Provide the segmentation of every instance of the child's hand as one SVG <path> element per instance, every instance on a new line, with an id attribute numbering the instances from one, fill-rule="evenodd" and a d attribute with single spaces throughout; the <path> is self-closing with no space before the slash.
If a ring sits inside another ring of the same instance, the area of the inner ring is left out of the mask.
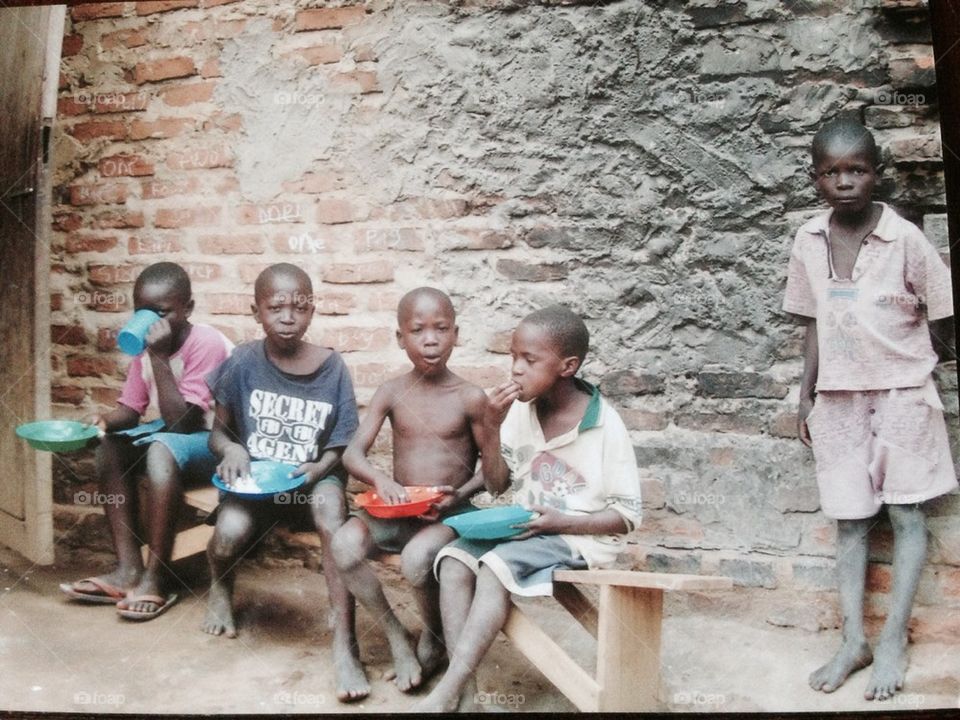
<path id="1" fill-rule="evenodd" d="M 250 475 L 250 459 L 249 455 L 243 447 L 236 444 L 232 444 L 226 450 L 221 461 L 216 468 L 216 473 L 227 486 L 231 486 L 241 479 Z"/>
<path id="2" fill-rule="evenodd" d="M 539 505 L 533 505 L 529 508 L 536 513 L 529 521 L 512 526 L 518 528 L 522 528 L 527 531 L 509 539 L 518 540 L 526 539 L 535 535 L 559 534 L 565 531 L 568 518 L 565 514 L 552 507 Z"/>
<path id="3" fill-rule="evenodd" d="M 813 399 L 809 398 L 801 398 L 799 403 L 798 414 L 798 438 L 808 447 L 812 447 L 812 440 L 807 423 L 807 418 L 812 410 L 814 403 Z"/>
<path id="4" fill-rule="evenodd" d="M 435 486 L 431 489 L 444 493 L 444 496 L 431 504 L 431 510 L 420 516 L 427 520 L 437 520 L 443 512 L 461 501 L 458 491 L 452 486 L 446 485 L 444 486 Z"/>
<path id="5" fill-rule="evenodd" d="M 377 482 L 374 487 L 377 494 L 386 504 L 391 505 L 404 503 L 408 502 L 408 498 L 405 487 L 391 480 Z"/>
<path id="6" fill-rule="evenodd" d="M 165 318 L 161 318 L 150 326 L 147 335 L 145 339 L 147 348 L 151 355 L 163 358 L 169 357 L 172 351 L 172 345 L 173 337 L 169 320 Z"/>
<path id="7" fill-rule="evenodd" d="M 321 469 L 318 462 L 308 462 L 300 465 L 291 473 L 291 477 L 295 477 L 305 476 L 304 481 L 304 485 L 309 487 L 317 482 L 321 479 Z"/>
<path id="8" fill-rule="evenodd" d="M 86 424 L 97 427 L 101 435 L 106 433 L 107 427 L 107 423 L 103 416 L 98 413 L 86 416 L 81 420 Z"/>
<path id="9" fill-rule="evenodd" d="M 488 428 L 497 429 L 501 426 L 508 411 L 513 402 L 518 398 L 521 389 L 519 384 L 512 380 L 493 389 L 487 400 L 484 416 L 484 423 Z"/>

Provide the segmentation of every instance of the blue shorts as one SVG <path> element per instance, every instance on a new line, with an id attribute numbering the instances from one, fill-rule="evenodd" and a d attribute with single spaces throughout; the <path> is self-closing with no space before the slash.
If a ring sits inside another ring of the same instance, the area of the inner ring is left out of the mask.
<path id="1" fill-rule="evenodd" d="M 129 429 L 111 432 L 112 436 L 125 436 L 133 439 L 132 446 L 148 446 L 154 443 L 160 443 L 168 449 L 183 474 L 192 477 L 209 481 L 215 471 L 217 460 L 208 447 L 209 431 L 205 430 L 192 433 L 183 433 L 161 432 L 165 426 L 162 418 Z"/>

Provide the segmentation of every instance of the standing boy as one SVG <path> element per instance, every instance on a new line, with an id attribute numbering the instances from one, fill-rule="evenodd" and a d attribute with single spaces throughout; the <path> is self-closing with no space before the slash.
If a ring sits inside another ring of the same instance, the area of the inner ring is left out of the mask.
<path id="1" fill-rule="evenodd" d="M 397 340 L 413 364 L 412 371 L 386 382 L 377 390 L 359 429 L 344 454 L 344 463 L 352 476 L 373 486 L 379 496 L 392 504 L 406 500 L 405 486 L 433 486 L 445 492 L 431 518 L 378 519 L 360 509 L 338 532 L 334 542 L 334 556 L 348 589 L 382 623 L 393 655 L 395 683 L 404 692 L 417 688 L 438 666 L 444 655 L 437 583 L 431 571 L 438 550 L 456 537 L 452 529 L 438 522 L 438 518 L 474 509 L 467 500 L 482 487 L 482 479 L 474 472 L 478 456 L 486 396 L 481 389 L 451 372 L 446 366 L 458 336 L 455 312 L 449 297 L 439 290 L 423 287 L 408 292 L 399 302 Z M 401 553 L 402 572 L 411 585 L 425 626 L 415 649 L 409 634 L 391 608 L 367 559 L 379 551 Z M 365 457 L 386 418 L 390 420 L 393 442 L 393 478 L 385 474 Z"/>
<path id="2" fill-rule="evenodd" d="M 266 268 L 255 281 L 253 313 L 265 332 L 265 339 L 242 345 L 208 380 L 216 402 L 216 414 L 209 447 L 219 460 L 217 473 L 228 486 L 250 475 L 250 460 L 271 460 L 296 465 L 294 475 L 306 478 L 297 493 L 304 493 L 323 544 L 322 563 L 330 600 L 337 693 L 340 700 L 359 699 L 370 691 L 356 652 L 354 605 L 337 572 L 331 553 L 331 539 L 345 518 L 345 475 L 339 458 L 358 425 L 352 382 L 341 356 L 333 350 L 303 341 L 314 311 L 312 283 L 303 269 L 283 262 Z M 215 635 L 237 636 L 232 599 L 237 563 L 244 553 L 290 511 L 291 503 L 281 504 L 272 499 L 249 499 L 228 492 L 219 507 L 214 535 L 208 545 L 211 585 L 203 631 Z"/>
<path id="3" fill-rule="evenodd" d="M 183 480 L 187 477 L 208 482 L 216 461 L 206 446 L 213 417 L 211 394 L 203 379 L 226 359 L 233 346 L 218 330 L 206 325 L 193 325 L 188 321 L 194 307 L 189 276 L 181 266 L 165 261 L 146 267 L 135 281 L 133 295 L 135 310 L 150 309 L 162 317 L 150 327 L 146 340 L 146 351 L 132 360 L 117 407 L 108 414 L 94 417 L 93 423 L 106 433 L 97 451 L 97 471 L 102 488 L 110 501 L 104 506 L 119 564 L 114 572 L 60 586 L 69 597 L 85 601 L 115 604 L 122 618 L 147 621 L 161 614 L 177 600 L 177 593 L 169 591 L 165 575 L 169 567 L 177 514 L 182 497 Z M 141 555 L 141 540 L 136 536 L 137 484 L 142 473 L 146 475 L 147 491 L 149 557 L 145 567 Z M 160 418 L 152 423 L 137 425 L 148 408 L 158 410 Z"/>
<path id="4" fill-rule="evenodd" d="M 843 642 L 833 659 L 810 675 L 810 687 L 827 693 L 836 690 L 851 673 L 873 663 L 873 671 L 865 691 L 866 699 L 888 699 L 902 687 L 907 665 L 908 620 L 926 552 L 927 540 L 923 502 L 957 487 L 940 400 L 931 373 L 938 361 L 926 323 L 953 315 L 950 277 L 942 260 L 920 230 L 871 197 L 882 169 L 873 135 L 857 121 L 837 120 L 819 129 L 812 142 L 812 180 L 831 210 L 807 222 L 797 233 L 790 258 L 784 310 L 806 318 L 805 357 L 798 417 L 800 439 L 814 450 L 822 511 L 838 521 L 837 569 L 843 620 Z M 864 635 L 863 615 L 869 532 L 881 507 L 886 506 L 894 534 L 893 582 L 889 610 L 874 653 Z"/>
<path id="5" fill-rule="evenodd" d="M 593 386 L 575 377 L 588 349 L 589 334 L 582 320 L 567 308 L 557 305 L 529 314 L 514 331 L 511 343 L 512 381 L 496 388 L 486 404 L 481 461 L 485 488 L 496 495 L 512 486 L 514 498 L 539 514 L 523 525 L 525 533 L 505 542 L 457 540 L 440 551 L 437 559 L 443 627 L 451 662 L 445 674 L 416 710 L 438 712 L 455 710 L 485 654 L 504 625 L 510 609 L 510 592 L 525 596 L 552 595 L 552 572 L 559 568 L 594 568 L 612 564 L 622 547 L 622 536 L 639 524 L 641 507 L 639 479 L 632 442 L 620 417 Z"/>

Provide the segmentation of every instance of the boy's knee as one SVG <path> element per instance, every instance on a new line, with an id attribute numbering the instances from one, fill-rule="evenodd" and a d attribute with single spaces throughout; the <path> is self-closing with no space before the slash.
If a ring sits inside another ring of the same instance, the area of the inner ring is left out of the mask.
<path id="1" fill-rule="evenodd" d="M 449 556 L 446 556 L 440 559 L 438 575 L 441 583 L 450 583 L 459 584 L 470 578 L 475 573 L 460 560 Z"/>
<path id="2" fill-rule="evenodd" d="M 209 560 L 214 563 L 218 564 L 232 561 L 239 553 L 239 538 L 229 532 L 216 532 L 208 543 L 207 552 Z"/>
<path id="3" fill-rule="evenodd" d="M 148 479 L 151 485 L 165 485 L 179 480 L 180 469 L 170 449 L 162 443 L 154 442 L 148 447 L 146 458 Z"/>
<path id="4" fill-rule="evenodd" d="M 422 548 L 412 547 L 408 544 L 401 553 L 401 571 L 407 581 L 417 588 L 431 581 L 433 563 L 436 553 L 431 553 Z"/>
<path id="5" fill-rule="evenodd" d="M 351 571 L 361 564 L 366 558 L 369 533 L 366 527 L 361 521 L 351 520 L 340 527 L 332 537 L 332 554 L 338 569 L 342 571 Z"/>

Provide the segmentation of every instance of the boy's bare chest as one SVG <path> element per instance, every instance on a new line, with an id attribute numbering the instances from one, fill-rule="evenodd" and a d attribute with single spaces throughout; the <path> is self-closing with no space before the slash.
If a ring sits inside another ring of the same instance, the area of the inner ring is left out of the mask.
<path id="1" fill-rule="evenodd" d="M 401 397 L 395 402 L 391 414 L 391 422 L 394 433 L 402 437 L 410 438 L 421 437 L 447 438 L 461 435 L 469 430 L 469 421 L 459 393 L 451 392 Z"/>

